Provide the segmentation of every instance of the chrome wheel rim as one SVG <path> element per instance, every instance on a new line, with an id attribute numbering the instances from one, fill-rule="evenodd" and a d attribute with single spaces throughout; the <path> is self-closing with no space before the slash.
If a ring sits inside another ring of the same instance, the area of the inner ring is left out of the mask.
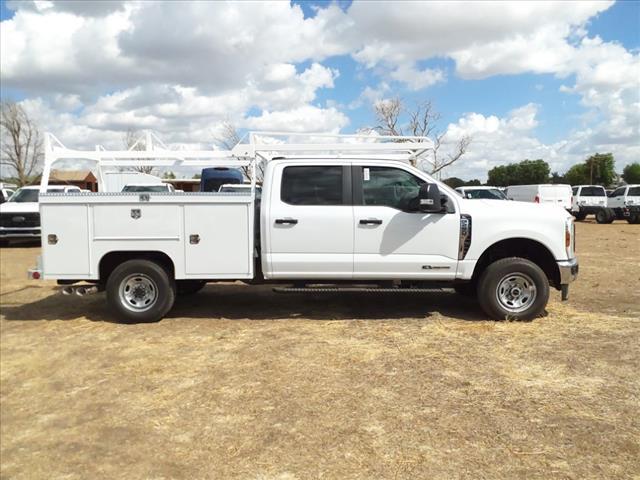
<path id="1" fill-rule="evenodd" d="M 534 303 L 537 296 L 537 289 L 531 277 L 523 273 L 513 273 L 504 276 L 498 283 L 496 291 L 496 298 L 501 307 L 511 313 L 520 313 L 528 309 Z"/>
<path id="2" fill-rule="evenodd" d="M 145 274 L 133 274 L 126 277 L 120 284 L 119 294 L 121 303 L 128 309 L 135 312 L 143 312 L 148 310 L 154 306 L 158 298 L 158 289 L 155 281 Z"/>

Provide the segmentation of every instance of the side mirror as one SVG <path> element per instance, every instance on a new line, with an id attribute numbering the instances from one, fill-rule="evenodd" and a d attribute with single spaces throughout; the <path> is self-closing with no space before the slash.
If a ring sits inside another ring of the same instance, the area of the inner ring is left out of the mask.
<path id="1" fill-rule="evenodd" d="M 421 185 L 418 196 L 418 210 L 425 213 L 441 213 L 443 209 L 440 192 L 436 183 L 426 183 Z"/>

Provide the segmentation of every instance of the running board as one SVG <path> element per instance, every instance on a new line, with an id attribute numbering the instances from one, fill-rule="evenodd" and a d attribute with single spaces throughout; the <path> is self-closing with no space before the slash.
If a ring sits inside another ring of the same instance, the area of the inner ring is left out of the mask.
<path id="1" fill-rule="evenodd" d="M 444 289 L 440 287 L 424 288 L 382 288 L 350 287 L 346 287 L 342 288 L 338 287 L 330 287 L 326 288 L 318 287 L 304 287 L 300 288 L 290 287 L 274 287 L 273 291 L 277 293 L 339 293 L 343 292 L 348 293 L 415 293 L 440 292 Z"/>

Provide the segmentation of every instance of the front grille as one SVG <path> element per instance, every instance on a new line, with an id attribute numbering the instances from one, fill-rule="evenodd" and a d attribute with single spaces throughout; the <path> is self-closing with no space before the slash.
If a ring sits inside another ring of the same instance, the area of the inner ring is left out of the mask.
<path id="1" fill-rule="evenodd" d="M 0 214 L 0 226 L 6 228 L 31 228 L 40 226 L 40 217 L 39 213 L 30 213 L 4 213 Z"/>

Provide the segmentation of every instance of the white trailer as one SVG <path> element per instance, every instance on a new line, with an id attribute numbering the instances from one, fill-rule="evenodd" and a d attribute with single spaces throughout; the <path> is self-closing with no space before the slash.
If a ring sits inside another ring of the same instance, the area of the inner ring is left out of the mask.
<path id="1" fill-rule="evenodd" d="M 105 290 L 115 317 L 123 321 L 152 321 L 161 319 L 172 307 L 176 294 L 198 291 L 206 282 L 241 280 L 253 283 L 273 282 L 276 291 L 314 293 L 349 288 L 382 293 L 414 292 L 450 285 L 462 294 L 473 294 L 491 318 L 532 318 L 540 314 L 548 301 L 550 285 L 562 291 L 564 300 L 579 268 L 573 247 L 575 239 L 572 217 L 557 207 L 463 199 L 453 190 L 411 165 L 407 160 L 417 160 L 432 147 L 425 137 L 380 137 L 313 134 L 310 142 L 300 135 L 268 132 L 250 134 L 248 143 L 240 143 L 230 151 L 175 151 L 147 142 L 145 151 L 79 151 L 67 149 L 47 135 L 41 201 L 43 255 L 40 267 L 31 271 L 33 277 L 58 280 L 64 287 L 62 292 L 84 294 Z M 246 192 L 150 193 L 104 193 L 64 195 L 44 194 L 52 164 L 60 158 L 87 158 L 111 167 L 137 164 L 169 166 L 250 167 L 252 186 Z M 257 161 L 265 162 L 261 201 L 256 201 L 255 171 Z M 275 144 L 264 137 L 285 137 L 285 141 Z"/>

